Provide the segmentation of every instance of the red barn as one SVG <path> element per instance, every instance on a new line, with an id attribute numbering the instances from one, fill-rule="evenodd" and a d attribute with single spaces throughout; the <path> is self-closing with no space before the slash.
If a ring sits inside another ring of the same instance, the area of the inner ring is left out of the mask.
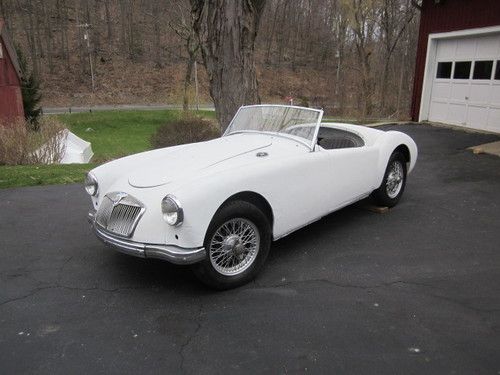
<path id="1" fill-rule="evenodd" d="M 0 118 L 24 117 L 23 105 L 21 91 L 21 72 L 16 53 L 14 48 L 7 33 L 4 21 L 0 18 Z"/>
<path id="2" fill-rule="evenodd" d="M 500 133 L 500 0 L 422 0 L 420 26 L 416 63 L 411 114 L 414 121 L 428 121 L 445 123 Z"/>

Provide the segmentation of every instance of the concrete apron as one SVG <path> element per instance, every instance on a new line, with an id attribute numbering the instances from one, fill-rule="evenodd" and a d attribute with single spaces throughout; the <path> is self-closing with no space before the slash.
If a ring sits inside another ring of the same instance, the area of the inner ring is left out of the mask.
<path id="1" fill-rule="evenodd" d="M 488 154 L 498 156 L 500 157 L 500 141 L 495 141 L 497 142 L 493 142 L 467 148 L 470 150 L 475 154 Z"/>

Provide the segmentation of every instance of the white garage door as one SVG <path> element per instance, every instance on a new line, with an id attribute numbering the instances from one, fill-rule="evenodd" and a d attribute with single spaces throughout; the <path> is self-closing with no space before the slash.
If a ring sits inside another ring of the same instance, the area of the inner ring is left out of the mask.
<path id="1" fill-rule="evenodd" d="M 454 38 L 438 40 L 431 93 L 429 112 L 429 120 L 496 132 L 500 132 L 500 33 L 486 36 Z"/>

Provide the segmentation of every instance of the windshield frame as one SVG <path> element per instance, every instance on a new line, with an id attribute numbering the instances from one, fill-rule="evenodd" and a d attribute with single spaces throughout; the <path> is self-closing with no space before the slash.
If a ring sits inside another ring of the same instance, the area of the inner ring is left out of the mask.
<path id="1" fill-rule="evenodd" d="M 305 107 L 291 105 L 273 104 L 260 104 L 256 105 L 249 105 L 241 106 L 233 117 L 227 128 L 222 136 L 228 136 L 232 134 L 243 133 L 249 133 L 266 134 L 279 136 L 284 138 L 293 140 L 301 143 L 308 147 L 310 151 L 313 151 L 315 147 L 319 130 L 324 111 L 322 109 L 318 109 Z M 240 111 L 245 108 L 252 108 L 255 107 L 278 107 L 299 109 L 316 112 L 318 113 L 318 119 L 316 123 L 315 128 L 311 142 L 310 142 L 305 138 L 303 138 L 285 133 L 269 131 L 247 130 L 238 130 L 230 131 L 232 125 L 234 121 L 237 117 Z"/>

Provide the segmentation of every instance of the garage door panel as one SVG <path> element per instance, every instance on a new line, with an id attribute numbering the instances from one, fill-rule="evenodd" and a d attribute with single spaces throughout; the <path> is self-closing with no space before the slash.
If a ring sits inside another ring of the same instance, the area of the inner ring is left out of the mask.
<path id="1" fill-rule="evenodd" d="M 448 110 L 448 104 L 445 102 L 441 102 L 433 101 L 432 103 L 431 101 L 430 109 L 429 118 L 431 121 L 440 122 L 445 122 L 446 120 L 446 114 Z"/>
<path id="2" fill-rule="evenodd" d="M 455 59 L 471 59 L 475 57 L 476 53 L 476 40 L 467 38 L 463 38 L 457 41 Z"/>
<path id="3" fill-rule="evenodd" d="M 450 103 L 448 107 L 447 118 L 446 116 L 447 122 L 454 124 L 462 125 L 465 124 L 466 116 L 466 106 L 465 106 L 461 104 Z"/>
<path id="4" fill-rule="evenodd" d="M 485 106 L 489 104 L 491 93 L 491 86 L 488 82 L 483 84 L 471 84 L 470 89 L 469 100 L 469 104 L 481 104 Z"/>
<path id="5" fill-rule="evenodd" d="M 471 124 L 471 127 L 478 129 L 486 129 L 487 125 L 488 116 L 488 112 L 483 106 L 479 106 L 469 105 L 467 113 L 467 124 Z"/>
<path id="6" fill-rule="evenodd" d="M 451 57 L 455 56 L 455 51 L 457 43 L 456 40 L 452 40 L 445 43 L 443 43 L 439 42 L 439 45 L 437 51 L 437 59 L 441 59 L 445 60 L 450 58 Z"/>
<path id="7" fill-rule="evenodd" d="M 500 106 L 500 85 L 492 85 L 491 90 L 491 92 L 489 102 L 492 105 Z"/>
<path id="8" fill-rule="evenodd" d="M 487 123 L 485 129 L 488 130 L 493 131 L 500 132 L 500 108 L 490 108 L 488 116 Z"/>
<path id="9" fill-rule="evenodd" d="M 500 38 L 494 34 L 490 36 L 486 36 L 481 38 L 477 38 L 476 58 L 481 58 L 494 57 L 498 56 L 499 52 L 500 44 Z"/>
<path id="10" fill-rule="evenodd" d="M 464 83 L 460 82 L 461 83 L 452 83 L 451 86 L 451 92 L 450 99 L 454 101 L 458 101 L 464 103 L 466 99 L 469 95 L 469 87 L 468 83 Z"/>
<path id="11" fill-rule="evenodd" d="M 433 93 L 432 91 L 433 100 L 439 100 L 439 99 L 447 101 L 450 96 L 450 93 L 451 87 L 449 82 L 442 82 L 436 81 L 433 86 Z"/>

